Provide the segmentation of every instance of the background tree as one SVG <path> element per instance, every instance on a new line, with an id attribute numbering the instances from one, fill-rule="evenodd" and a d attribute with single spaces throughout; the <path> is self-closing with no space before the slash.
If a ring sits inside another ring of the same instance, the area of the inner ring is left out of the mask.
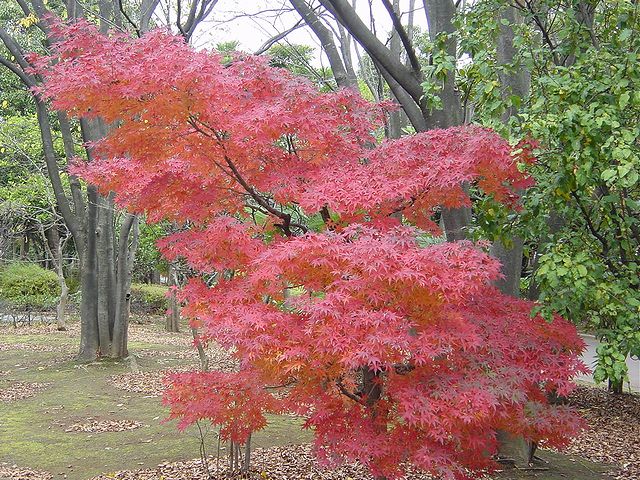
<path id="1" fill-rule="evenodd" d="M 603 343 L 598 351 L 599 359 L 595 374 L 597 380 L 610 380 L 612 390 L 620 392 L 626 373 L 626 356 L 638 354 L 637 327 L 637 236 L 637 139 L 636 122 L 638 114 L 634 101 L 635 69 L 628 67 L 637 48 L 631 31 L 638 26 L 635 5 L 594 2 L 518 2 L 512 7 L 522 23 L 503 17 L 497 20 L 495 13 L 499 6 L 495 1 L 476 2 L 465 18 L 467 35 L 464 46 L 474 58 L 473 64 L 465 69 L 464 94 L 474 106 L 476 117 L 485 124 L 496 126 L 506 111 L 517 109 L 521 114 L 511 117 L 506 129 L 517 137 L 528 134 L 540 140 L 542 153 L 536 166 L 531 169 L 537 183 L 525 198 L 523 216 L 511 220 L 527 244 L 528 262 L 524 286 L 531 298 L 539 298 L 546 306 L 543 311 L 558 310 L 578 324 L 596 333 Z M 514 61 L 502 66 L 497 61 L 496 52 L 486 48 L 486 38 L 509 26 L 513 28 Z M 530 97 L 501 87 L 500 76 L 525 69 L 531 72 Z M 495 208 L 493 218 L 484 215 L 481 223 L 494 232 L 506 217 Z"/>
<path id="2" fill-rule="evenodd" d="M 620 392 L 627 377 L 626 356 L 640 356 L 639 316 L 640 286 L 637 273 L 640 259 L 640 208 L 638 129 L 640 100 L 636 93 L 640 80 L 634 55 L 640 45 L 636 36 L 632 34 L 639 27 L 637 5 L 622 3 L 611 5 L 598 2 L 576 2 L 558 10 L 558 23 L 553 25 L 542 16 L 544 3 L 527 15 L 543 19 L 539 30 L 548 40 L 546 65 L 540 65 L 536 81 L 537 93 L 523 126 L 544 142 L 544 154 L 537 170 L 539 186 L 533 199 L 535 216 L 550 212 L 562 221 L 547 230 L 551 241 L 541 246 L 536 278 L 539 283 L 541 298 L 550 309 L 558 309 L 570 318 L 594 331 L 603 343 L 598 350 L 598 364 L 594 375 L 597 381 L 609 380 L 612 391 Z"/>
<path id="3" fill-rule="evenodd" d="M 79 258 L 82 296 L 81 307 L 81 336 L 78 360 L 89 361 L 99 356 L 127 357 L 128 297 L 137 239 L 137 217 L 130 215 L 117 215 L 112 194 L 99 195 L 94 186 L 87 185 L 85 189 L 74 175 L 69 176 L 70 191 L 66 193 L 62 182 L 60 169 L 80 153 L 92 161 L 96 158 L 91 144 L 104 136 L 110 127 L 98 118 L 80 118 L 77 124 L 69 121 L 63 113 L 50 111 L 37 94 L 32 97 L 35 104 L 47 169 L 59 211 L 72 235 Z M 0 37 L 5 49 L 0 55 L 0 62 L 22 82 L 23 86 L 32 90 L 40 84 L 41 78 L 30 70 L 30 64 L 24 52 L 33 49 L 34 40 L 47 46 L 52 39 L 51 20 L 56 12 L 70 19 L 97 18 L 103 33 L 112 25 L 123 30 L 131 29 L 138 35 L 150 28 L 153 14 L 159 2 L 153 0 L 131 5 L 115 1 L 103 1 L 80 5 L 75 2 L 63 5 L 46 3 L 41 0 L 26 2 L 19 0 L 10 9 L 0 29 Z M 166 17 L 186 39 L 190 38 L 199 24 L 216 4 L 215 0 L 195 0 L 191 2 L 178 2 L 174 16 Z M 65 162 L 61 162 L 53 145 L 57 131 L 62 138 Z M 83 141 L 83 148 L 76 148 Z"/>
<path id="4" fill-rule="evenodd" d="M 502 2 L 482 1 L 453 8 L 452 2 L 424 2 L 423 7 L 429 19 L 428 38 L 411 36 L 411 26 L 402 24 L 398 3 L 383 2 L 393 21 L 395 38 L 388 45 L 376 38 L 375 32 L 348 2 L 320 2 L 363 46 L 375 65 L 395 65 L 386 73 L 408 91 L 418 83 L 407 74 L 414 64 L 413 77 L 423 79 L 422 117 L 442 124 L 443 112 L 459 112 L 467 120 L 495 127 L 514 142 L 527 135 L 542 139 L 548 152 L 534 170 L 538 184 L 521 214 L 510 213 L 491 202 L 476 202 L 472 217 L 461 211 L 457 217 L 467 234 L 493 240 L 492 254 L 502 262 L 505 278 L 498 283 L 505 294 L 520 295 L 522 266 L 527 267 L 525 281 L 529 297 L 544 300 L 550 309 L 557 308 L 578 323 L 595 330 L 604 343 L 599 350 L 600 359 L 595 378 L 612 380 L 612 389 L 620 391 L 626 371 L 625 356 L 638 353 L 634 337 L 636 312 L 634 259 L 637 215 L 634 211 L 635 134 L 630 129 L 622 143 L 615 139 L 616 155 L 626 155 L 619 173 L 616 169 L 621 159 L 607 159 L 605 154 L 593 155 L 584 165 L 594 165 L 593 183 L 572 180 L 576 166 L 587 148 L 576 142 L 575 129 L 587 130 L 585 122 L 577 113 L 586 102 L 596 106 L 594 99 L 609 94 L 593 132 L 600 130 L 599 125 L 632 125 L 635 120 L 632 93 L 633 74 L 628 72 L 628 52 L 636 51 L 632 34 L 637 16 L 634 5 L 607 5 L 601 2 L 516 2 L 509 6 Z M 622 194 L 609 194 L 612 180 L 623 174 L 626 179 Z M 613 143 L 613 129 L 609 137 L 584 139 L 587 146 Z M 409 116 L 416 105 L 406 96 L 395 96 Z M 589 258 L 595 244 L 603 253 L 595 262 L 585 266 L 582 258 Z M 595 80 L 604 76 L 617 79 L 620 86 L 609 92 L 607 84 Z M 398 38 L 408 63 L 404 71 L 397 61 Z M 588 98 L 567 95 L 573 91 L 590 92 Z M 551 111 L 550 105 L 558 105 L 558 112 L 568 112 L 569 119 Z M 574 182 L 571 195 L 559 182 Z M 418 132 L 421 128 L 416 110 L 412 123 Z M 557 296 L 560 284 L 572 295 Z M 328 15 L 309 2 L 319 18 Z M 577 256 L 580 271 L 568 267 Z M 456 89 L 462 94 L 460 111 L 457 106 Z M 614 77 L 611 68 L 628 78 Z M 541 270 L 536 270 L 541 260 L 548 264 Z M 624 117 L 610 109 L 615 104 Z M 617 198 L 615 205 L 602 205 Z M 522 256 L 526 242 L 527 259 Z M 586 267 L 590 274 L 581 275 Z M 559 130 L 558 123 L 568 129 Z M 554 273 L 558 264 L 560 275 Z"/>

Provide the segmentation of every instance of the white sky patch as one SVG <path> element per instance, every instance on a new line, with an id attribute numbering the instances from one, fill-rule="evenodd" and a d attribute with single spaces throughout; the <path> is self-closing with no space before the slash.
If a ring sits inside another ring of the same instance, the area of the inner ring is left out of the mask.
<path id="1" fill-rule="evenodd" d="M 219 43 L 231 41 L 240 41 L 240 50 L 253 53 L 272 37 L 293 27 L 301 19 L 287 0 L 257 0 L 253 1 L 231 0 L 220 0 L 207 20 L 200 25 L 191 41 L 196 48 L 213 48 Z M 373 24 L 379 38 L 386 41 L 392 28 L 391 20 L 381 1 L 373 1 L 370 9 L 369 0 L 359 0 L 356 5 L 359 15 L 366 24 Z M 320 44 L 314 34 L 303 24 L 288 35 L 281 43 L 309 45 L 315 48 L 314 66 L 327 66 L 328 62 L 321 52 Z M 426 22 L 421 1 L 415 1 L 415 24 L 424 30 Z M 409 9 L 409 0 L 401 0 L 400 5 L 403 23 L 407 22 L 407 13 Z"/>

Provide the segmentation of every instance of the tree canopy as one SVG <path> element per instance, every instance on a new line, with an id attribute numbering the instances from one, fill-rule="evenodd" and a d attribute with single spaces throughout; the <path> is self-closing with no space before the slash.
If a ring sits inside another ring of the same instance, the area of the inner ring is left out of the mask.
<path id="1" fill-rule="evenodd" d="M 116 191 L 116 201 L 155 220 L 189 221 L 195 228 L 169 237 L 162 245 L 167 257 L 184 256 L 193 268 L 207 276 L 193 278 L 184 290 L 188 316 L 205 330 L 202 339 L 234 348 L 240 371 L 195 373 L 173 376 L 165 399 L 183 426 L 204 417 L 222 426 L 225 437 L 241 442 L 265 424 L 265 413 L 287 411 L 307 415 L 307 426 L 314 427 L 317 454 L 326 461 L 359 460 L 375 474 L 395 477 L 403 473 L 403 461 L 449 478 L 466 478 L 471 471 L 493 466 L 497 429 L 562 446 L 582 424 L 569 408 L 549 403 L 548 393 L 568 394 L 572 376 L 586 370 L 576 356 L 584 346 L 571 323 L 557 316 L 550 322 L 529 314 L 532 304 L 503 295 L 492 284 L 499 276 L 499 264 L 478 246 L 467 242 L 423 245 L 426 232 L 439 230 L 433 218 L 441 208 L 467 206 L 470 199 L 460 183 L 470 183 L 497 200 L 510 204 L 529 181 L 517 165 L 531 159 L 525 144 L 515 150 L 495 132 L 473 125 L 432 131 L 380 143 L 374 135 L 390 106 L 370 104 L 350 89 L 323 94 L 307 81 L 250 56 L 239 56 L 225 65 L 220 54 L 193 50 L 180 39 L 155 30 L 136 40 L 118 33 L 106 36 L 84 21 L 54 28 L 58 39 L 52 57 L 30 58 L 46 81 L 39 93 L 72 115 L 101 119 L 119 126 L 93 145 L 94 161 L 76 164 L 75 171 L 106 191 Z M 312 232 L 312 216 L 324 221 Z"/>

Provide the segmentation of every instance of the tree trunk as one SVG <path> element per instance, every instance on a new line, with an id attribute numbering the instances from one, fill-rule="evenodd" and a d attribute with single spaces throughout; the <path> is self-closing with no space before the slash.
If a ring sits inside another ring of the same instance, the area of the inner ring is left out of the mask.
<path id="1" fill-rule="evenodd" d="M 502 293 L 515 297 L 520 297 L 520 282 L 522 270 L 523 246 L 523 239 L 518 236 L 514 235 L 508 240 L 508 246 L 500 240 L 495 240 L 489 253 L 501 262 L 501 272 L 504 278 L 498 280 L 494 283 Z M 513 28 L 520 20 L 514 7 L 506 5 L 498 14 L 500 30 L 496 45 L 497 60 L 499 65 L 510 66 L 516 58 L 516 50 L 514 46 L 514 32 Z M 528 466 L 533 462 L 537 444 L 520 437 L 516 437 L 504 431 L 497 431 L 499 455 L 515 462 L 516 466 Z M 523 103 L 529 94 L 530 86 L 530 74 L 524 67 L 515 69 L 511 69 L 508 73 L 501 72 L 499 75 L 504 99 L 511 95 L 515 95 L 521 98 Z M 502 114 L 502 121 L 506 123 L 512 117 L 518 113 L 516 106 L 511 106 Z"/>
<path id="2" fill-rule="evenodd" d="M 61 293 L 60 298 L 58 304 L 56 308 L 56 313 L 57 331 L 66 331 L 66 310 L 68 302 L 69 289 L 65 280 L 61 267 L 58 267 L 58 277 L 61 289 Z"/>
<path id="3" fill-rule="evenodd" d="M 64 267 L 63 250 L 65 241 L 61 241 L 58 233 L 56 229 L 52 229 L 56 232 L 57 241 L 55 246 L 56 258 L 51 257 L 56 270 L 61 290 L 60 298 L 56 310 L 57 331 L 66 331 L 66 310 L 68 302 L 69 289 L 64 274 Z"/>
<path id="4" fill-rule="evenodd" d="M 311 8 L 307 4 L 305 0 L 290 0 L 291 4 L 304 20 L 314 33 L 320 42 L 323 50 L 328 58 L 332 71 L 334 77 L 338 86 L 343 87 L 357 89 L 358 87 L 357 80 L 355 76 L 349 74 L 339 50 L 336 46 L 332 32 L 323 24 L 321 20 Z"/>
<path id="5" fill-rule="evenodd" d="M 48 235 L 44 230 L 44 227 L 40 227 L 46 253 L 50 258 L 53 266 L 56 272 L 61 291 L 60 296 L 56 310 L 56 322 L 58 331 L 66 331 L 66 311 L 69 291 L 64 274 L 64 269 L 63 248 L 70 234 L 62 241 L 58 231 L 58 226 L 54 224 L 48 231 Z"/>
<path id="6" fill-rule="evenodd" d="M 179 332 L 180 310 L 180 305 L 178 299 L 176 290 L 179 285 L 178 276 L 175 266 L 171 262 L 169 265 L 169 287 L 170 287 L 168 311 L 166 315 L 165 326 L 165 330 L 168 332 Z"/>
<path id="7" fill-rule="evenodd" d="M 98 295 L 97 258 L 96 251 L 97 247 L 96 228 L 98 196 L 95 186 L 87 185 L 87 192 L 88 201 L 85 231 L 83 241 L 85 248 L 78 251 L 80 264 L 82 297 L 81 302 L 81 322 L 80 349 L 77 359 L 81 361 L 94 361 L 100 353 L 100 345 L 98 333 Z"/>
<path id="8" fill-rule="evenodd" d="M 127 214 L 121 228 L 118 246 L 115 298 L 115 306 L 114 323 L 111 356 L 114 358 L 123 358 L 128 356 L 128 336 L 130 293 L 132 273 L 138 239 L 138 220 L 136 216 Z"/>
<path id="9" fill-rule="evenodd" d="M 499 240 L 493 242 L 490 251 L 490 255 L 499 260 L 501 264 L 501 273 L 505 277 L 494 282 L 501 292 L 514 297 L 520 297 L 520 282 L 522 270 L 523 244 L 524 245 L 522 238 L 513 235 L 510 240 L 511 244 L 508 248 Z"/>
<path id="10" fill-rule="evenodd" d="M 378 403 L 382 396 L 383 391 L 382 386 L 382 381 L 378 372 L 376 372 L 368 367 L 362 367 L 362 389 L 359 393 L 365 400 L 365 404 L 371 413 L 371 421 L 375 423 L 375 429 L 385 429 L 386 425 L 382 425 L 377 422 L 377 415 Z M 387 480 L 386 476 L 376 476 L 374 480 Z"/>
<path id="11" fill-rule="evenodd" d="M 99 352 L 99 356 L 106 357 L 111 355 L 111 341 L 113 321 L 112 314 L 114 313 L 110 300 L 110 291 L 112 287 L 110 271 L 112 259 L 112 250 L 113 246 L 112 242 L 110 226 L 111 217 L 108 199 L 100 196 L 98 206 L 98 219 L 96 232 L 97 240 L 96 258 L 97 270 L 97 294 L 98 298 L 97 309 Z"/>
<path id="12" fill-rule="evenodd" d="M 406 114 L 400 109 L 388 113 L 388 118 L 387 137 L 394 139 L 400 138 L 402 135 L 402 129 L 406 124 Z M 389 48 L 392 54 L 400 61 L 402 61 L 402 44 L 398 33 L 394 28 L 389 43 Z M 400 13 L 399 0 L 393 0 L 393 9 L 396 15 L 400 18 Z M 399 101 L 394 95 L 393 99 L 399 103 Z"/>
<path id="13" fill-rule="evenodd" d="M 250 434 L 244 446 L 244 458 L 242 470 L 243 475 L 248 475 L 249 471 L 250 464 L 251 444 L 251 434 Z"/>
<path id="14" fill-rule="evenodd" d="M 618 381 L 612 381 L 614 380 L 610 379 L 608 381 L 608 390 L 610 393 L 617 394 L 622 394 L 623 392 L 624 382 L 622 381 L 616 382 Z"/>

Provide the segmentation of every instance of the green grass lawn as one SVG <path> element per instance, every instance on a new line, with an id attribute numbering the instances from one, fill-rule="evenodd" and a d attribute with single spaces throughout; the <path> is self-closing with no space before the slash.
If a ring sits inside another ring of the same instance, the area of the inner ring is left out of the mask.
<path id="1" fill-rule="evenodd" d="M 130 344 L 130 353 L 144 352 L 134 363 L 106 361 L 83 365 L 75 364 L 71 358 L 77 347 L 77 339 L 67 333 L 52 331 L 22 335 L 10 328 L 0 329 L 0 391 L 18 382 L 48 384 L 34 396 L 18 400 L 0 401 L 0 462 L 51 472 L 57 477 L 65 475 L 69 479 L 86 479 L 101 473 L 155 466 L 161 462 L 195 458 L 199 456 L 200 437 L 195 427 L 179 433 L 174 422 L 162 423 L 168 413 L 160 398 L 116 388 L 109 380 L 111 376 L 136 370 L 147 372 L 196 365 L 196 358 L 181 358 L 191 349 L 186 334 L 164 334 L 157 325 L 142 326 L 133 326 L 136 332 Z M 301 431 L 300 421 L 291 417 L 273 417 L 268 428 L 254 437 L 254 447 L 278 445 L 308 441 L 309 433 Z M 130 431 L 97 433 L 64 432 L 73 424 L 86 422 L 89 418 L 96 420 L 130 420 L 140 422 L 145 426 Z M 184 340 L 182 345 L 168 345 L 161 340 L 173 336 Z M 214 432 L 209 432 L 206 440 L 212 452 L 216 443 Z M 162 351 L 162 356 L 150 356 L 154 350 Z"/>

